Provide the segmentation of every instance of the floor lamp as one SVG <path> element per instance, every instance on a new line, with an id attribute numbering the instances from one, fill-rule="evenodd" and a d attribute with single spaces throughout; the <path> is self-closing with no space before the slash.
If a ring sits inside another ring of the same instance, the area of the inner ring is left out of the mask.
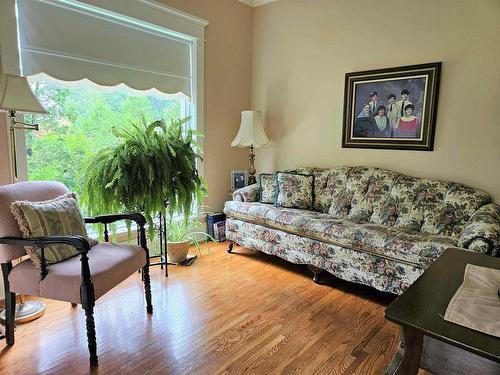
<path id="1" fill-rule="evenodd" d="M 239 130 L 235 138 L 230 145 L 233 147 L 250 147 L 249 159 L 250 163 L 248 183 L 250 185 L 256 183 L 255 173 L 256 173 L 254 162 L 255 159 L 254 148 L 265 147 L 271 146 L 269 140 L 264 130 L 262 119 L 262 113 L 259 111 L 243 111 L 241 114 L 241 122 Z"/>
<path id="2" fill-rule="evenodd" d="M 29 124 L 16 120 L 16 112 L 34 113 L 47 114 L 47 112 L 39 102 L 32 92 L 26 77 L 7 74 L 0 74 L 0 110 L 6 110 L 9 114 L 10 122 L 9 126 L 10 140 L 10 146 L 13 182 L 17 182 L 18 176 L 18 169 L 15 131 L 19 129 L 24 130 L 38 130 L 38 124 Z M 21 296 L 21 303 L 16 305 L 15 323 L 22 323 L 33 320 L 43 315 L 45 311 L 45 304 L 39 301 L 23 301 L 23 296 Z M 0 313 L 0 320 L 5 320 L 5 310 Z"/>

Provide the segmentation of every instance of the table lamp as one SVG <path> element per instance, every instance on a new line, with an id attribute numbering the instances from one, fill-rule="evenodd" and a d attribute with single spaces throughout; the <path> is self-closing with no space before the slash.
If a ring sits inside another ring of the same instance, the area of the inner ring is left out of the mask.
<path id="1" fill-rule="evenodd" d="M 47 112 L 39 102 L 32 92 L 26 77 L 7 74 L 0 74 L 0 110 L 5 110 L 9 112 L 10 122 L 11 158 L 12 162 L 13 180 L 17 182 L 18 173 L 15 131 L 17 129 L 38 130 L 38 124 L 29 124 L 22 122 L 16 120 L 16 112 L 36 113 L 47 114 Z M 21 296 L 21 303 L 16 305 L 16 312 L 15 319 L 16 323 L 21 323 L 33 320 L 44 314 L 45 306 L 41 301 L 23 301 L 23 296 Z M 5 310 L 0 313 L 0 320 L 5 320 Z"/>
<path id="2" fill-rule="evenodd" d="M 252 184 L 256 183 L 254 162 L 255 160 L 254 148 L 266 147 L 270 146 L 270 142 L 264 130 L 262 120 L 262 113 L 259 111 L 253 111 L 250 110 L 241 112 L 241 122 L 239 130 L 235 138 L 230 145 L 233 147 L 250 147 L 250 152 L 249 157 L 250 163 L 248 184 Z"/>

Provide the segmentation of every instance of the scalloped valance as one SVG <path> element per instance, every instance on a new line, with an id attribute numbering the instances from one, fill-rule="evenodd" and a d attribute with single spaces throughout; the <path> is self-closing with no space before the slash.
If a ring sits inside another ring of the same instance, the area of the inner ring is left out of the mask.
<path id="1" fill-rule="evenodd" d="M 144 90 L 155 88 L 167 94 L 182 93 L 188 97 L 192 97 L 192 52 L 193 40 L 200 37 L 183 34 L 160 25 L 138 19 L 97 6 L 98 1 L 52 0 L 17 0 L 17 8 L 19 51 L 22 74 L 28 76 L 44 73 L 63 81 L 75 81 L 86 78 L 102 86 L 113 86 L 123 83 L 135 89 Z M 124 0 L 115 7 L 125 6 L 125 2 L 139 11 L 160 13 L 158 9 L 150 9 L 156 4 L 140 0 Z M 190 19 L 203 31 L 198 34 L 203 35 L 204 25 L 203 20 Z M 188 16 L 180 14 L 180 18 Z"/>

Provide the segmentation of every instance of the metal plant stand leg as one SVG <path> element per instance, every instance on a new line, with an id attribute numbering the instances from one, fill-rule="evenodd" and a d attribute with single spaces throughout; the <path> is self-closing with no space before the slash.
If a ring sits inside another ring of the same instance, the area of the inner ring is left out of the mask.
<path id="1" fill-rule="evenodd" d="M 158 216 L 158 225 L 154 226 L 157 232 L 159 243 L 159 247 L 160 255 L 150 255 L 149 260 L 159 258 L 159 261 L 154 262 L 150 263 L 150 266 L 160 265 L 161 269 L 165 268 L 165 276 L 168 277 L 168 232 L 167 219 L 166 215 L 162 215 L 161 212 Z"/>
<path id="2" fill-rule="evenodd" d="M 164 216 L 163 219 L 163 234 L 162 232 L 163 238 L 164 247 L 163 252 L 163 257 L 165 258 L 161 259 L 165 262 L 165 276 L 168 277 L 168 256 L 167 258 L 168 252 L 168 235 L 167 230 L 166 216 Z"/>

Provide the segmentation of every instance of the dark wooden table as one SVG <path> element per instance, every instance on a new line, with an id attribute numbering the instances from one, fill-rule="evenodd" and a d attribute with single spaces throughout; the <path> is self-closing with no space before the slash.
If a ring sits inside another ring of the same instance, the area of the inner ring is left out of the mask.
<path id="1" fill-rule="evenodd" d="M 419 367 L 435 374 L 479 374 L 483 375 L 500 374 L 500 339 L 444 320 L 444 315 L 449 302 L 463 281 L 466 264 L 472 264 L 491 268 L 500 269 L 500 259 L 485 255 L 457 249 L 447 249 L 428 270 L 397 299 L 386 308 L 385 315 L 387 319 L 401 326 L 401 343 L 395 356 L 385 373 L 410 375 L 417 374 Z"/>

